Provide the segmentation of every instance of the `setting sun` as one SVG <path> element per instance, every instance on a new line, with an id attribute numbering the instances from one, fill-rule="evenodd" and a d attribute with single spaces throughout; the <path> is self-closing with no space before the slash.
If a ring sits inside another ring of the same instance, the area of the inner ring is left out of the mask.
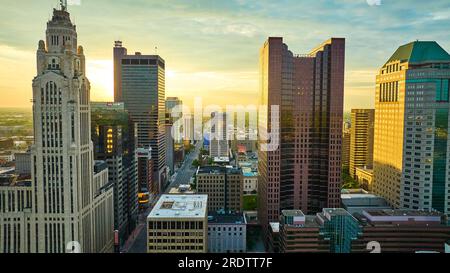
<path id="1" fill-rule="evenodd" d="M 95 60 L 89 61 L 88 59 L 87 64 L 87 76 L 90 81 L 91 85 L 91 100 L 96 101 L 113 101 L 114 83 L 113 64 L 112 60 Z"/>

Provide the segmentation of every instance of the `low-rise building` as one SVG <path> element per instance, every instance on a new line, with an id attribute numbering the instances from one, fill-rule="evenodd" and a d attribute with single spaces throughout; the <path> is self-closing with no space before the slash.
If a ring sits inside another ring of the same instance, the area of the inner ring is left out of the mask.
<path id="1" fill-rule="evenodd" d="M 442 213 L 413 210 L 382 210 L 378 209 L 372 210 L 366 210 L 352 215 L 344 209 L 326 209 L 313 216 L 304 215 L 300 210 L 283 210 L 280 218 L 279 233 L 273 232 L 272 240 L 276 242 L 277 235 L 280 252 L 316 252 L 339 253 L 367 253 L 375 250 L 384 253 L 445 252 L 445 244 L 450 238 L 450 226 L 446 223 L 446 218 Z"/>
<path id="2" fill-rule="evenodd" d="M 208 226 L 207 207 L 208 196 L 195 194 L 187 195 L 182 195 L 171 194 L 167 195 L 162 195 L 150 213 L 147 218 L 147 253 L 207 253 L 207 230 Z"/>
<path id="3" fill-rule="evenodd" d="M 213 253 L 246 253 L 246 221 L 244 215 L 241 213 L 226 214 L 220 213 L 213 213 L 208 216 L 208 252 Z"/>
<path id="4" fill-rule="evenodd" d="M 182 184 L 177 187 L 172 187 L 169 192 L 169 194 L 195 194 L 195 190 L 193 190 L 189 184 Z"/>
<path id="5" fill-rule="evenodd" d="M 417 210 L 388 210 L 372 210 L 364 211 L 360 214 L 355 214 L 361 225 L 361 234 L 352 244 L 352 252 L 370 252 L 372 249 L 368 247 L 369 242 L 376 242 L 379 246 L 380 253 L 412 253 L 425 251 L 426 252 L 436 252 L 445 253 L 445 244 L 450 238 L 450 227 L 446 222 L 445 216 L 438 212 L 432 212 Z"/>
<path id="6" fill-rule="evenodd" d="M 341 194 L 341 198 L 342 208 L 346 209 L 351 215 L 358 212 L 360 213 L 365 210 L 382 209 L 391 209 L 391 207 L 387 201 L 387 200 L 382 197 L 375 195 L 371 194 L 367 193 L 347 193 Z"/>
<path id="7" fill-rule="evenodd" d="M 258 186 L 258 175 L 257 173 L 252 171 L 251 168 L 245 167 L 247 168 L 242 168 L 244 182 L 243 189 L 243 193 L 244 195 L 257 194 Z"/>

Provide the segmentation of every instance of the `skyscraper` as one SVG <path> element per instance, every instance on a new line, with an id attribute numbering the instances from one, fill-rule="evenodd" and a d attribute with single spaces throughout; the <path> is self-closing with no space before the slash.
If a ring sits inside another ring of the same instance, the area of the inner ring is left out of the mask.
<path id="1" fill-rule="evenodd" d="M 341 38 L 331 38 L 305 56 L 294 55 L 280 37 L 270 37 L 265 43 L 260 53 L 260 105 L 267 105 L 269 114 L 273 105 L 279 105 L 279 116 L 273 125 L 270 116 L 259 115 L 260 128 L 267 128 L 269 132 L 279 123 L 279 131 L 272 131 L 272 136 L 279 141 L 279 148 L 274 151 L 259 151 L 259 169 L 260 174 L 259 187 L 259 217 L 265 230 L 269 222 L 278 220 L 281 210 L 300 209 L 308 213 L 318 212 L 327 207 L 339 207 L 341 178 L 341 147 L 343 116 L 343 103 L 345 40 Z"/>
<path id="2" fill-rule="evenodd" d="M 227 121 L 228 117 L 227 113 L 223 113 L 213 112 L 211 114 L 211 118 L 210 141 L 209 150 L 210 148 L 210 157 L 214 158 L 217 157 L 229 157 L 229 145 L 230 141 L 227 135 Z"/>
<path id="3" fill-rule="evenodd" d="M 448 128 L 449 118 L 449 101 L 450 55 L 434 41 L 416 41 L 400 46 L 396 51 L 380 69 L 376 80 L 375 117 L 374 164 L 374 189 L 375 193 L 384 197 L 394 206 L 410 209 L 436 210 L 448 214 L 450 210 L 449 200 L 450 178 L 448 171 L 448 161 L 450 157 Z"/>
<path id="4" fill-rule="evenodd" d="M 175 149 L 175 145 L 179 146 L 182 142 L 182 133 L 181 128 L 174 129 L 174 122 L 183 117 L 181 113 L 176 117 L 172 115 L 172 110 L 176 107 L 182 107 L 182 101 L 177 97 L 167 97 L 165 102 L 166 112 L 166 130 L 165 134 L 166 140 L 166 164 L 169 169 L 171 174 L 173 174 L 175 169 L 175 162 L 174 157 Z M 181 111 L 181 109 L 178 110 Z"/>
<path id="5" fill-rule="evenodd" d="M 121 61 L 121 57 L 127 55 L 127 49 L 122 46 L 122 41 L 115 41 L 115 46 L 113 50 L 114 72 L 114 102 L 118 103 L 119 102 L 123 102 L 122 91 L 122 78 Z"/>
<path id="6" fill-rule="evenodd" d="M 115 86 L 115 98 L 121 98 L 133 122 L 137 123 L 138 139 L 138 146 L 142 148 L 151 148 L 153 164 L 153 182 L 157 184 L 154 189 L 163 189 L 167 180 L 166 161 L 165 130 L 165 62 L 160 56 L 154 55 L 143 55 L 137 51 L 134 55 L 127 55 L 127 50 L 122 47 L 122 43 L 119 41 L 115 43 L 114 52 L 115 75 L 117 76 Z"/>
<path id="7" fill-rule="evenodd" d="M 350 124 L 349 122 L 344 122 L 343 127 L 342 147 L 342 151 L 341 164 L 343 169 L 349 169 L 350 153 L 351 130 Z"/>
<path id="8" fill-rule="evenodd" d="M 90 85 L 85 73 L 85 60 L 83 48 L 77 45 L 77 36 L 76 27 L 72 23 L 66 6 L 62 4 L 60 9 L 54 9 L 52 18 L 47 24 L 46 41 L 39 41 L 37 53 L 37 75 L 33 80 L 33 103 L 34 143 L 31 149 L 31 169 L 32 179 L 30 192 L 31 204 L 6 217 L 16 219 L 22 219 L 14 229 L 20 233 L 10 237 L 6 233 L 2 235 L 0 241 L 14 239 L 14 246 L 3 250 L 5 252 L 35 252 L 56 253 L 72 251 L 72 246 L 80 245 L 80 252 L 112 252 L 113 248 L 114 217 L 113 208 L 113 189 L 108 182 L 108 170 L 103 162 L 94 162 L 90 126 Z M 1 213 L 0 219 L 6 214 Z"/>
<path id="9" fill-rule="evenodd" d="M 374 129 L 375 109 L 352 109 L 351 114 L 351 125 L 350 148 L 349 171 L 351 177 L 355 179 L 356 168 L 363 167 L 372 168 L 373 162 L 373 149 Z"/>
<path id="10" fill-rule="evenodd" d="M 96 160 L 101 160 L 106 161 L 108 168 L 108 174 L 109 180 L 114 186 L 114 211 L 115 229 L 119 231 L 120 244 L 124 243 L 128 236 L 136 226 L 138 214 L 138 184 L 136 142 L 136 134 L 134 124 L 130 121 L 128 113 L 125 111 L 123 103 L 92 102 L 91 105 L 92 120 L 91 125 L 92 140 L 94 144 L 94 156 Z"/>

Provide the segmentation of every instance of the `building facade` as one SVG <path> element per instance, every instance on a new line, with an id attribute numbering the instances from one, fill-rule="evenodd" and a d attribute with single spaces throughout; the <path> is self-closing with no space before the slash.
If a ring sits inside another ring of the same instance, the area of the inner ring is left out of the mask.
<path id="1" fill-rule="evenodd" d="M 221 157 L 229 157 L 229 151 L 230 147 L 229 145 L 230 141 L 229 141 L 227 133 L 228 133 L 227 128 L 227 120 L 228 118 L 226 113 L 213 112 L 211 115 L 211 122 L 212 120 L 210 131 L 210 143 L 209 147 L 210 151 L 210 158 Z"/>
<path id="2" fill-rule="evenodd" d="M 202 194 L 208 194 L 208 210 L 212 213 L 219 211 L 230 212 L 242 212 L 243 206 L 243 179 L 242 170 L 233 167 L 211 166 L 206 166 L 202 167 L 199 167 L 196 174 L 197 184 L 197 193 Z"/>
<path id="3" fill-rule="evenodd" d="M 31 175 L 31 155 L 30 151 L 26 151 L 28 152 L 18 153 L 16 153 L 14 154 L 15 158 L 15 172 L 20 175 Z"/>
<path id="4" fill-rule="evenodd" d="M 377 79 L 375 109 L 374 180 L 374 192 L 384 197 L 396 208 L 435 210 L 448 214 L 450 210 L 449 194 L 450 184 L 448 168 L 450 156 L 448 127 L 449 119 L 449 91 L 450 69 L 450 55 L 435 42 L 416 41 L 399 47 L 397 50 L 380 70 Z"/>
<path id="5" fill-rule="evenodd" d="M 114 240 L 113 188 L 108 182 L 108 169 L 95 169 L 90 128 L 90 86 L 85 74 L 85 59 L 82 47 L 77 45 L 77 36 L 76 27 L 72 23 L 66 6 L 62 4 L 60 9 L 54 9 L 52 17 L 47 24 L 46 41 L 39 41 L 37 53 L 37 75 L 33 80 L 33 102 L 34 144 L 31 149 L 31 199 L 31 203 L 13 210 L 13 215 L 0 214 L 2 224 L 0 240 L 0 245 L 7 246 L 2 252 L 60 253 L 73 251 L 72 245 L 79 245 L 79 251 L 86 253 L 99 252 L 112 252 Z M 11 235 L 10 224 L 16 224 L 16 241 L 15 248 L 11 248 Z M 7 224 L 3 221 L 13 221 L 17 222 Z"/>
<path id="6" fill-rule="evenodd" d="M 374 133 L 375 111 L 374 109 L 352 109 L 351 114 L 351 125 L 349 166 L 349 172 L 351 177 L 355 179 L 356 173 L 356 168 L 362 168 L 366 167 L 368 168 L 372 168 L 373 162 L 373 153 Z"/>
<path id="7" fill-rule="evenodd" d="M 148 253 L 206 253 L 208 249 L 207 242 L 208 244 L 207 230 L 208 226 L 207 209 L 208 195 L 203 195 L 191 194 L 189 195 L 162 195 L 155 206 L 147 217 L 147 249 Z"/>
<path id="8" fill-rule="evenodd" d="M 269 131 L 279 124 L 279 131 L 272 131 L 272 141 L 279 141 L 279 148 L 268 151 L 259 151 L 259 163 L 258 170 L 260 175 L 259 186 L 259 217 L 264 230 L 267 230 L 269 222 L 277 221 L 281 210 L 300 209 L 309 213 L 319 212 L 323 207 L 338 207 L 340 203 L 341 167 L 341 149 L 343 114 L 343 98 L 345 51 L 345 39 L 333 38 L 327 41 L 306 55 L 300 56 L 294 55 L 283 42 L 282 38 L 270 37 L 265 43 L 260 52 L 260 105 L 267 105 L 267 110 L 259 113 L 259 128 Z M 279 107 L 279 118 L 273 121 L 268 115 L 274 105 Z M 260 145 L 266 144 L 260 134 Z"/>
<path id="9" fill-rule="evenodd" d="M 136 144 L 136 136 L 134 124 L 130 120 L 127 112 L 125 111 L 123 103 L 113 103 L 91 102 L 91 127 L 92 139 L 94 146 L 94 156 L 96 160 L 102 160 L 106 162 L 108 166 L 108 176 L 110 181 L 114 187 L 114 211 L 115 229 L 119 231 L 119 238 L 120 244 L 124 243 L 136 226 L 138 214 L 138 178 Z"/>
<path id="10" fill-rule="evenodd" d="M 373 250 L 368 247 L 369 242 L 375 242 L 379 243 L 379 251 L 382 253 L 412 253 L 424 251 L 429 251 L 443 253 L 445 252 L 445 244 L 450 238 L 450 226 L 446 224 L 445 219 L 441 213 L 412 210 L 368 210 L 363 212 L 357 217 L 361 224 L 361 233 L 357 240 L 352 241 L 352 253 L 369 252 Z"/>
<path id="11" fill-rule="evenodd" d="M 342 147 L 342 151 L 341 164 L 343 169 L 349 169 L 350 155 L 350 151 L 351 131 L 351 127 L 350 123 L 346 122 L 344 122 L 343 128 Z"/>
<path id="12" fill-rule="evenodd" d="M 246 253 L 246 219 L 242 213 L 232 214 L 222 214 L 214 213 L 208 215 L 208 253 Z"/>
<path id="13" fill-rule="evenodd" d="M 161 189 L 165 187 L 167 180 L 166 159 L 165 118 L 165 62 L 160 56 L 154 55 L 143 55 L 137 51 L 134 55 L 127 55 L 127 51 L 120 41 L 115 43 L 114 52 L 115 75 L 121 78 L 115 84 L 116 98 L 121 98 L 131 118 L 132 122 L 136 123 L 138 135 L 138 147 L 143 148 L 151 148 L 153 163 L 153 183 L 158 184 L 151 188 Z"/>
<path id="14" fill-rule="evenodd" d="M 304 215 L 301 211 L 295 210 L 283 211 L 279 225 L 279 232 L 274 232 L 272 244 L 279 245 L 279 251 L 287 253 L 368 253 L 375 250 L 379 253 L 411 253 L 423 251 L 445 252 L 445 242 L 449 240 L 450 234 L 450 227 L 445 222 L 445 218 L 441 213 L 412 210 L 397 210 L 372 208 L 352 215 L 344 209 L 326 209 L 314 216 Z"/>

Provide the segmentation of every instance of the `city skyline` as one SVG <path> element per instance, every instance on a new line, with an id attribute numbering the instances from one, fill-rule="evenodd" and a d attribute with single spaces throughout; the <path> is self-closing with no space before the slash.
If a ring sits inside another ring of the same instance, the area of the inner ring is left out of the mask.
<path id="1" fill-rule="evenodd" d="M 0 26 L 8 30 L 0 36 L 0 78 L 0 253 L 227 253 L 266 253 L 268 268 L 275 253 L 450 253 L 450 58 L 444 24 L 450 17 L 443 1 L 429 9 L 379 0 L 320 0 L 308 5 L 294 1 L 201 0 L 160 2 L 140 0 L 109 4 L 84 0 L 47 0 L 51 10 L 44 29 L 27 26 L 42 9 L 28 0 L 10 6 L 24 8 L 18 12 L 10 8 Z M 30 55 L 18 47 L 4 46 L 5 33 L 21 27 L 28 32 L 10 33 L 10 44 L 31 44 L 35 47 Z M 30 91 L 31 114 L 12 103 L 24 99 L 19 91 L 24 83 Z M 251 268 L 250 264 L 241 266 L 231 259 L 228 268 Z M 207 270 L 221 263 L 202 259 Z M 414 40 L 414 30 L 424 34 L 425 40 Z M 184 269 L 189 262 L 187 256 L 176 265 Z M 26 19 L 20 15 L 35 7 Z M 33 74 L 27 75 L 27 66 L 32 66 Z M 377 18 L 371 14 L 384 8 Z M 152 51 L 152 40 L 159 43 Z M 429 10 L 440 8 L 438 13 Z"/>
<path id="2" fill-rule="evenodd" d="M 445 11 L 450 5 L 444 0 L 431 5 L 414 0 L 415 10 L 408 9 L 400 3 L 382 1 L 380 5 L 369 5 L 366 0 L 348 1 L 331 1 L 316 3 L 308 3 L 308 13 L 301 12 L 307 4 L 285 1 L 285 5 L 263 1 L 234 1 L 225 3 L 220 1 L 198 1 L 187 3 L 176 1 L 165 3 L 150 1 L 139 2 L 130 6 L 128 0 L 113 4 L 102 1 L 91 2 L 82 0 L 79 6 L 68 6 L 82 38 L 81 42 L 86 45 L 87 74 L 92 84 L 92 101 L 113 101 L 113 62 L 111 48 L 117 39 L 122 39 L 132 53 L 139 50 L 144 54 L 159 54 L 164 56 L 168 65 L 167 76 L 167 96 L 178 96 L 187 105 L 192 105 L 195 96 L 202 96 L 206 105 L 220 100 L 222 105 L 230 102 L 230 97 L 239 94 L 242 104 L 256 104 L 255 96 L 258 90 L 258 54 L 254 50 L 269 36 L 284 37 L 294 52 L 305 53 L 313 46 L 330 37 L 345 37 L 347 41 L 346 75 L 344 108 L 347 113 L 352 108 L 374 108 L 375 77 L 386 56 L 400 44 L 405 44 L 413 40 L 436 40 L 445 48 L 450 48 L 450 39 L 445 34 L 445 22 L 450 21 L 450 13 Z M 59 5 L 57 0 L 48 0 L 43 4 L 29 1 L 17 2 L 8 6 L 0 26 L 5 30 L 0 36 L 0 59 L 4 65 L 0 70 L 0 91 L 4 97 L 0 103 L 0 107 L 30 107 L 31 91 L 29 86 L 35 66 L 35 41 L 40 39 L 46 18 L 40 14 L 49 14 L 50 9 Z M 97 16 L 98 9 L 103 9 L 107 15 Z M 37 11 L 29 14 L 21 11 L 26 9 Z M 146 11 L 150 11 L 151 19 L 147 19 Z M 423 31 L 432 26 L 433 32 Z M 16 39 L 9 39 L 13 33 Z"/>

